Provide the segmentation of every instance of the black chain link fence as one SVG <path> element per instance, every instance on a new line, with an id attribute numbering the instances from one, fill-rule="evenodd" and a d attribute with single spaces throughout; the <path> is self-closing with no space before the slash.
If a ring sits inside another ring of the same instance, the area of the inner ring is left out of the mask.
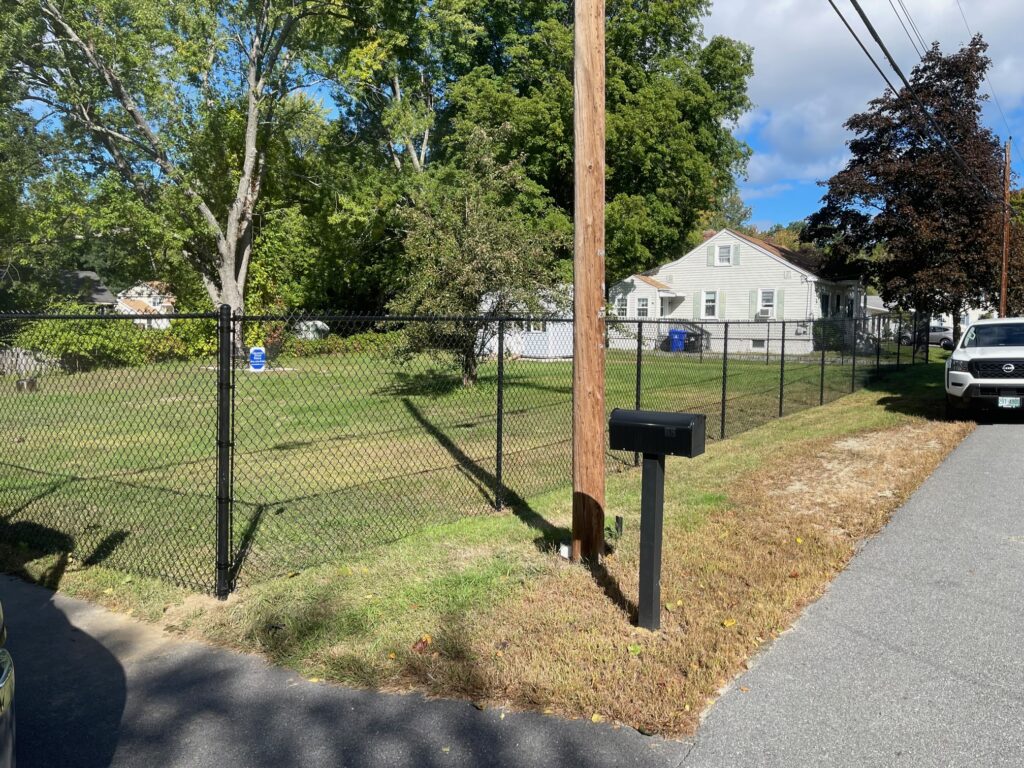
<path id="1" fill-rule="evenodd" d="M 238 585 L 338 559 L 343 553 L 404 537 L 419 528 L 493 510 L 568 485 L 571 465 L 572 321 L 552 318 L 418 318 L 299 314 L 242 318 L 222 315 L 0 315 L 0 545 L 37 553 L 71 554 L 83 564 L 99 564 L 223 595 Z M 918 324 L 887 318 L 773 322 L 698 322 L 610 318 L 607 324 L 606 406 L 704 413 L 710 439 L 720 439 L 854 391 L 880 371 L 925 359 L 928 344 L 912 343 Z M 635 466 L 635 455 L 607 451 L 609 471 Z M 257 347 L 266 351 L 264 370 L 251 371 L 249 352 Z"/>

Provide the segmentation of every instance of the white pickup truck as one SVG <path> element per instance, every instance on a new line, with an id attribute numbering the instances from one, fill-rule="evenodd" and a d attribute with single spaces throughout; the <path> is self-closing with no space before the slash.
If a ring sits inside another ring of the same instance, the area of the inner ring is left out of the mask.
<path id="1" fill-rule="evenodd" d="M 979 320 L 968 328 L 946 362 L 945 383 L 948 410 L 953 414 L 978 406 L 1020 410 L 1024 399 L 1024 318 L 1004 318 L 1006 319 Z"/>

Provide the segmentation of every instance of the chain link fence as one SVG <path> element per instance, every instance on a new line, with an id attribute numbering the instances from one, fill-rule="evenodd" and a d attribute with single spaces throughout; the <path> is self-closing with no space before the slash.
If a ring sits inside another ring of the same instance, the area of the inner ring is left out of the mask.
<path id="1" fill-rule="evenodd" d="M 432 318 L 304 314 L 234 317 L 225 311 L 215 315 L 0 315 L 0 546 L 36 553 L 53 553 L 224 595 L 237 585 L 336 560 L 351 551 L 401 538 L 423 527 L 491 511 L 568 485 L 571 465 L 573 324 L 571 320 L 485 317 Z M 609 318 L 606 333 L 606 406 L 704 413 L 710 439 L 721 439 L 853 391 L 884 370 L 926 359 L 918 324 L 890 318 L 771 322 L 702 322 Z M 612 472 L 636 465 L 635 455 L 607 451 L 607 468 Z M 251 371 L 248 353 L 257 346 L 266 352 L 263 371 Z"/>

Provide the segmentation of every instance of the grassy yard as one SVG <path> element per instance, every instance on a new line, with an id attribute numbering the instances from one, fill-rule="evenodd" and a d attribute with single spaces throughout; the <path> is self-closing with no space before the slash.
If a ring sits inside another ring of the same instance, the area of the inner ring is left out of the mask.
<path id="1" fill-rule="evenodd" d="M 237 578 L 244 583 L 336 560 L 366 546 L 393 541 L 428 526 L 489 512 L 496 492 L 496 363 L 484 363 L 477 386 L 464 389 L 450 369 L 425 356 L 402 364 L 384 356 L 348 355 L 279 360 L 276 369 L 258 376 L 239 370 L 236 379 L 233 548 L 239 553 Z M 215 558 L 216 442 L 216 372 L 209 362 L 43 375 L 37 394 L 15 394 L 13 379 L 0 379 L 4 415 L 0 430 L 0 538 L 41 552 L 73 548 L 80 559 L 206 591 L 212 588 Z M 503 472 L 506 499 L 520 503 L 566 485 L 570 470 L 571 362 L 512 360 L 505 365 Z M 646 353 L 641 380 L 642 407 L 707 413 L 709 438 L 720 435 L 721 359 Z M 729 359 L 726 434 L 732 436 L 778 416 L 780 372 L 778 359 Z M 786 414 L 819 403 L 820 360 L 787 359 L 784 376 Z M 634 407 L 637 370 L 634 353 L 611 351 L 608 356 L 607 407 Z M 825 369 L 825 400 L 847 393 L 853 382 L 851 367 L 830 359 Z M 608 454 L 608 467 L 616 471 L 632 465 L 632 456 Z"/>
<path id="2" fill-rule="evenodd" d="M 348 684 L 470 698 L 482 706 L 509 706 L 628 724 L 648 732 L 675 735 L 693 732 L 701 712 L 750 655 L 789 625 L 854 553 L 859 542 L 879 529 L 893 511 L 970 429 L 969 424 L 942 422 L 941 367 L 934 365 L 900 371 L 857 393 L 710 445 L 706 455 L 693 461 L 669 459 L 667 470 L 662 632 L 648 633 L 632 626 L 638 563 L 639 473 L 627 470 L 608 477 L 608 516 L 624 515 L 626 532 L 599 568 L 592 570 L 564 562 L 553 553 L 553 543 L 567 537 L 571 500 L 563 488 L 518 499 L 512 512 L 461 517 L 450 524 L 424 527 L 397 541 L 243 587 L 225 603 L 99 565 L 91 567 L 9 546 L 0 551 L 9 567 L 70 592 L 159 623 L 170 630 L 210 642 L 261 653 L 312 678 Z M 486 383 L 476 392 L 416 397 L 432 422 L 441 419 L 435 409 L 455 396 L 465 409 L 486 391 Z M 556 367 L 541 368 L 550 378 L 525 379 L 553 398 Z M 282 388 L 280 380 L 269 377 L 247 386 Z"/>

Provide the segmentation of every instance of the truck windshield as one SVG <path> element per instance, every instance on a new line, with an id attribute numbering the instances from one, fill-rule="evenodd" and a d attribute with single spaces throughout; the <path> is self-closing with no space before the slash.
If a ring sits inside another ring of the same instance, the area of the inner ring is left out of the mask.
<path id="1" fill-rule="evenodd" d="M 974 326 L 968 329 L 961 348 L 1024 346 L 1024 322 L 1020 323 L 1011 323 Z"/>

